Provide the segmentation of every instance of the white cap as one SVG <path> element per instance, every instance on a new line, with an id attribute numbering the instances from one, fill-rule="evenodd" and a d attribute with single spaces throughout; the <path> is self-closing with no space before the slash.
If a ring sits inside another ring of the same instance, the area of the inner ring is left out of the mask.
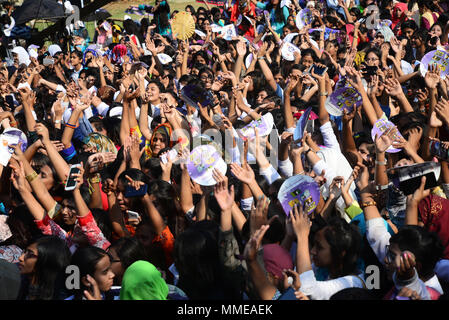
<path id="1" fill-rule="evenodd" d="M 59 45 L 53 44 L 49 46 L 48 51 L 52 57 L 57 53 L 60 52 L 62 52 L 62 50 Z"/>
<path id="2" fill-rule="evenodd" d="M 128 19 L 132 20 L 132 19 L 129 15 L 125 15 L 123 20 L 128 20 Z"/>

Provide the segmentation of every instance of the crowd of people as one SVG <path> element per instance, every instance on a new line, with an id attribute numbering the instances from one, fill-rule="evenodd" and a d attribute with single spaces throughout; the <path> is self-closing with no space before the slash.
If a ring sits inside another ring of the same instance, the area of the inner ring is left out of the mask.
<path id="1" fill-rule="evenodd" d="M 137 21 L 125 15 L 122 23 L 109 19 L 97 21 L 94 34 L 89 34 L 83 22 L 77 20 L 49 45 L 32 40 L 14 39 L 3 29 L 4 56 L 0 71 L 0 173 L 0 299 L 29 300 L 392 300 L 396 299 L 429 300 L 446 299 L 449 288 L 449 85 L 446 68 L 449 61 L 449 1 L 339 0 L 316 1 L 288 0 L 228 0 L 218 6 L 205 2 L 198 8 L 189 5 L 183 10 L 193 18 L 196 30 L 186 37 L 176 26 L 178 11 L 170 9 L 169 0 L 158 0 L 144 9 L 150 14 Z M 297 186 L 286 207 L 283 190 L 296 181 L 309 181 Z M 214 148 L 218 157 L 195 151 L 204 146 Z M 3 14 L 10 17 L 11 6 Z"/>

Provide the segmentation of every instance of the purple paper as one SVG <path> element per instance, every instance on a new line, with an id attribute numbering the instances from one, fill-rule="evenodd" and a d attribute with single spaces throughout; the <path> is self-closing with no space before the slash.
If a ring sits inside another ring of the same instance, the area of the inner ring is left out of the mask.
<path id="1" fill-rule="evenodd" d="M 310 114 L 312 110 L 312 107 L 309 107 L 309 108 L 305 110 L 298 122 L 297 122 L 295 131 L 294 132 L 294 139 L 295 141 L 299 140 L 303 138 L 304 132 L 306 128 L 307 122 L 309 118 Z M 297 144 L 300 145 L 300 143 Z"/>
<path id="2" fill-rule="evenodd" d="M 238 134 L 248 139 L 251 139 L 255 137 L 255 132 L 254 128 L 258 128 L 258 132 L 260 136 L 264 136 L 268 135 L 271 131 L 274 123 L 274 121 L 273 117 L 271 113 L 266 113 L 266 114 L 262 116 L 259 120 L 254 120 L 244 127 L 238 130 Z"/>
<path id="3" fill-rule="evenodd" d="M 395 127 L 395 126 L 391 121 L 384 119 L 386 118 L 382 118 L 375 122 L 371 132 L 372 140 L 375 142 L 376 133 L 378 137 L 379 137 L 385 133 L 383 132 L 385 132 L 391 128 Z M 386 151 L 386 152 L 391 153 L 396 153 L 401 151 L 401 149 L 397 149 L 390 146 Z M 396 133 L 394 137 L 396 139 L 403 136 L 398 132 L 400 131 L 396 129 Z"/>
<path id="4" fill-rule="evenodd" d="M 443 80 L 449 74 L 449 70 L 448 66 L 449 60 L 449 53 L 444 50 L 434 50 L 429 52 L 421 59 L 420 70 L 422 75 L 424 76 L 428 69 L 430 65 L 438 65 L 441 71 L 440 76 Z"/>
<path id="5" fill-rule="evenodd" d="M 280 189 L 278 194 L 278 198 L 287 216 L 288 216 L 295 205 L 299 203 L 305 206 L 305 210 L 309 215 L 315 210 L 320 199 L 320 190 L 318 185 L 311 176 L 301 175 L 296 175 L 287 179 L 282 185 Z"/>
<path id="6" fill-rule="evenodd" d="M 358 107 L 362 104 L 363 100 L 361 94 L 343 77 L 338 81 L 334 90 L 332 93 L 326 100 L 325 106 L 328 113 L 334 116 L 342 116 L 344 113 L 345 108 L 349 113 L 353 111 L 354 107 L 354 103 Z"/>
<path id="7" fill-rule="evenodd" d="M 212 178 L 212 172 L 214 168 L 218 169 L 223 175 L 226 174 L 226 169 L 227 167 L 220 154 L 212 145 L 200 145 L 192 150 L 189 156 L 186 166 L 190 176 L 195 182 L 201 185 L 213 185 L 217 182 Z"/>
<path id="8" fill-rule="evenodd" d="M 19 143 L 22 142 L 21 149 L 24 153 L 27 148 L 27 138 L 25 134 L 20 130 L 15 128 L 9 128 L 5 130 L 4 130 L 3 134 L 13 136 L 17 136 L 19 139 Z"/>

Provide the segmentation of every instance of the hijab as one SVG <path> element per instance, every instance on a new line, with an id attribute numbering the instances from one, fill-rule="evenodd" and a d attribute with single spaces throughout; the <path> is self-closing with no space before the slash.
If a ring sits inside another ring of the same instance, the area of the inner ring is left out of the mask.
<path id="1" fill-rule="evenodd" d="M 162 277 L 161 274 L 154 265 L 146 261 L 140 260 L 135 262 L 130 266 L 126 270 L 123 277 L 121 290 L 120 291 L 120 300 L 167 300 L 169 289 L 165 281 Z"/>
<path id="2" fill-rule="evenodd" d="M 31 62 L 28 52 L 22 47 L 18 46 L 11 51 L 19 56 L 18 57 L 19 64 L 25 64 L 27 67 Z"/>

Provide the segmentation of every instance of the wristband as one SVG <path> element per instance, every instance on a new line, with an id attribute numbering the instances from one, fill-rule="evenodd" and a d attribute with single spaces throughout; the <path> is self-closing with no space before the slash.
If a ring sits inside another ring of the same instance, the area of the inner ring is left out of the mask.
<path id="1" fill-rule="evenodd" d="M 264 60 L 266 58 L 264 57 L 258 57 L 258 60 Z"/>
<path id="2" fill-rule="evenodd" d="M 65 126 L 70 128 L 74 129 L 78 128 L 76 126 L 68 123 L 66 123 Z"/>
<path id="3" fill-rule="evenodd" d="M 363 209 L 370 206 L 375 206 L 378 204 L 374 201 L 368 201 L 361 203 L 360 207 Z"/>
<path id="4" fill-rule="evenodd" d="M 27 181 L 30 183 L 35 180 L 38 176 L 39 175 L 35 172 L 37 171 L 33 171 L 32 173 L 26 176 Z"/>
<path id="5" fill-rule="evenodd" d="M 381 161 L 376 160 L 375 163 L 377 165 L 383 165 L 383 166 L 387 165 L 387 160 Z"/>
<path id="6" fill-rule="evenodd" d="M 386 185 L 376 185 L 376 190 L 378 191 L 382 191 L 388 189 L 389 185 L 388 184 Z"/>
<path id="7" fill-rule="evenodd" d="M 55 120 L 55 124 L 59 124 L 62 123 L 62 120 Z"/>
<path id="8" fill-rule="evenodd" d="M 17 126 L 17 121 L 10 121 L 10 126 L 15 127 Z"/>
<path id="9" fill-rule="evenodd" d="M 328 96 L 328 92 L 321 92 L 320 91 L 319 96 Z"/>

